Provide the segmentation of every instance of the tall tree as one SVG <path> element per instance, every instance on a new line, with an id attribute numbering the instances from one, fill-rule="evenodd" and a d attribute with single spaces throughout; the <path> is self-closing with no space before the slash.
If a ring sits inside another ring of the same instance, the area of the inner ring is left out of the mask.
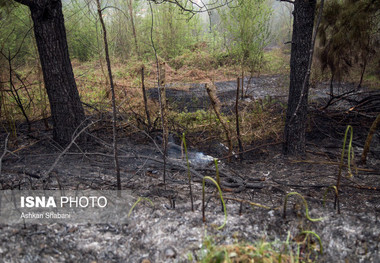
<path id="1" fill-rule="evenodd" d="M 81 103 L 74 76 L 68 50 L 61 0 L 13 0 L 29 7 L 34 25 L 34 32 L 39 54 L 45 84 L 50 104 L 53 123 L 53 138 L 59 143 L 63 145 L 68 144 L 72 139 L 72 135 L 85 119 L 84 111 Z"/>
<path id="2" fill-rule="evenodd" d="M 133 7 L 133 0 L 127 0 L 129 14 L 131 23 L 132 29 L 135 45 L 136 53 L 139 58 L 140 56 L 140 54 L 138 44 L 136 30 L 134 18 Z"/>
<path id="3" fill-rule="evenodd" d="M 230 54 L 236 61 L 241 63 L 242 68 L 247 67 L 251 73 L 261 67 L 264 47 L 268 44 L 270 36 L 270 22 L 272 11 L 265 0 L 236 0 L 236 6 L 229 8 L 222 8 L 218 10 L 221 17 L 222 25 L 225 31 L 224 33 L 228 50 Z"/>
<path id="4" fill-rule="evenodd" d="M 315 14 L 316 0 L 295 0 L 294 2 L 292 44 L 291 48 L 290 71 L 290 82 L 288 104 L 284 134 L 284 143 L 283 148 L 284 154 L 294 155 L 298 155 L 305 152 L 305 132 L 307 120 L 309 80 L 311 55 L 313 48 L 312 40 Z"/>

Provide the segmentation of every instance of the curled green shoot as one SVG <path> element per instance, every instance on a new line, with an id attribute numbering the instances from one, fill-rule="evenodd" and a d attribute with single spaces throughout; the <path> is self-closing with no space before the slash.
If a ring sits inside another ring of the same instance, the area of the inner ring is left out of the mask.
<path id="1" fill-rule="evenodd" d="M 216 158 L 214 158 L 215 167 L 216 171 L 216 181 L 219 186 L 221 186 L 220 182 L 220 178 L 218 164 L 218 159 Z M 223 209 L 223 204 L 221 201 L 222 206 L 221 204 L 221 209 L 223 213 L 224 207 Z"/>
<path id="2" fill-rule="evenodd" d="M 340 212 L 339 199 L 339 189 L 341 180 L 342 170 L 344 162 L 345 151 L 346 147 L 347 139 L 348 132 L 350 131 L 350 139 L 348 144 L 347 155 L 348 172 L 351 178 L 352 174 L 351 169 L 351 157 L 353 160 L 354 156 L 354 152 L 352 147 L 353 133 L 353 129 L 351 125 L 348 125 L 346 129 L 343 144 L 342 150 L 341 159 L 339 166 L 339 170 L 337 179 L 336 190 L 337 194 L 335 200 L 335 204 L 337 204 L 338 212 L 339 214 Z"/>
<path id="3" fill-rule="evenodd" d="M 190 193 L 191 205 L 192 212 L 194 212 L 193 197 L 192 192 L 192 188 L 191 181 L 192 181 L 189 162 L 188 155 L 188 153 L 186 144 L 185 133 L 183 133 L 182 140 L 185 151 L 185 153 L 187 165 L 188 176 L 189 188 Z"/>
<path id="4" fill-rule="evenodd" d="M 299 196 L 302 200 L 305 207 L 305 214 L 307 219 L 312 222 L 315 222 L 323 220 L 325 218 L 316 218 L 314 219 L 309 216 L 309 212 L 308 205 L 306 200 L 302 195 L 297 192 L 289 192 L 285 197 L 283 211 L 283 218 L 286 218 L 286 211 L 287 201 L 289 197 L 290 196 L 295 195 Z"/>
<path id="5" fill-rule="evenodd" d="M 206 176 L 203 178 L 202 185 L 202 212 L 203 222 L 207 221 L 206 220 L 205 215 L 205 183 L 206 179 L 211 181 L 211 182 L 215 184 L 218 189 L 219 193 L 219 196 L 223 206 L 224 212 L 224 216 L 225 216 L 223 224 L 217 228 L 219 230 L 223 228 L 226 224 L 227 222 L 227 213 L 225 203 L 223 199 L 222 192 L 220 187 L 216 181 L 212 178 L 208 176 Z"/>
<path id="6" fill-rule="evenodd" d="M 320 254 L 323 254 L 323 249 L 322 242 L 320 236 L 313 231 L 312 231 L 304 230 L 306 231 L 302 231 L 301 234 L 305 234 L 307 239 L 308 235 L 312 235 L 316 237 L 318 241 L 320 248 Z"/>
<path id="7" fill-rule="evenodd" d="M 343 165 L 345 153 L 345 150 L 347 141 L 347 137 L 349 130 L 350 132 L 350 137 L 348 145 L 347 154 L 347 158 L 348 172 L 351 178 L 352 174 L 351 167 L 351 159 L 355 158 L 354 157 L 354 152 L 352 147 L 353 135 L 353 129 L 351 125 L 348 125 L 346 129 L 343 144 L 341 158 L 340 166 L 339 169 L 340 169 L 339 173 L 341 176 L 341 172 Z"/>
<path id="8" fill-rule="evenodd" d="M 134 209 L 137 205 L 139 203 L 142 201 L 144 201 L 144 200 L 149 202 L 152 205 L 150 206 L 154 206 L 153 202 L 149 199 L 144 197 L 139 197 L 137 201 L 133 204 L 129 211 L 128 216 L 127 214 L 128 219 L 132 213 Z"/>

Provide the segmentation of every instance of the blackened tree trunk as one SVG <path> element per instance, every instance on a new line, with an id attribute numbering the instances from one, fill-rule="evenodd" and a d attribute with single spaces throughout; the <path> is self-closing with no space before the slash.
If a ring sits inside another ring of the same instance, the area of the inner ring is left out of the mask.
<path id="1" fill-rule="evenodd" d="M 305 133 L 307 121 L 309 78 L 308 72 L 309 68 L 310 53 L 312 52 L 312 42 L 314 19 L 316 0 L 294 0 L 294 16 L 292 42 L 290 68 L 290 86 L 289 91 L 288 104 L 284 134 L 284 144 L 283 148 L 284 154 L 295 155 L 299 155 L 305 153 Z"/>
<path id="2" fill-rule="evenodd" d="M 34 32 L 39 54 L 45 85 L 49 99 L 54 130 L 53 135 L 54 140 L 63 145 L 67 144 L 72 140 L 72 136 L 75 131 L 85 119 L 85 114 L 80 99 L 73 73 L 71 62 L 69 56 L 61 0 L 14 0 L 29 7 L 34 25 Z"/>

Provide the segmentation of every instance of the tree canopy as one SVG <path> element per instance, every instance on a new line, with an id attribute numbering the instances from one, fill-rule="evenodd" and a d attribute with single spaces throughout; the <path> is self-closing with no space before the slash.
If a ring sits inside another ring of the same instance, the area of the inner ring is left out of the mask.
<path id="1" fill-rule="evenodd" d="M 364 0 L 360 1 L 348 0 L 332 0 L 326 2 L 322 21 L 319 32 L 319 46 L 317 54 L 321 62 L 321 66 L 323 70 L 328 68 L 331 72 L 334 79 L 339 80 L 344 75 L 349 73 L 351 68 L 355 65 L 359 65 L 364 73 L 369 59 L 380 58 L 378 57 L 380 42 L 380 0 Z"/>

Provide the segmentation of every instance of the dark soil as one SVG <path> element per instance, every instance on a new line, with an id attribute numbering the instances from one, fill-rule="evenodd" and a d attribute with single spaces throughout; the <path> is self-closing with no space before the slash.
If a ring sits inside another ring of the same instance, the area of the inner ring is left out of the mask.
<path id="1" fill-rule="evenodd" d="M 222 186 L 227 203 L 228 223 L 221 231 L 214 226 L 222 225 L 224 218 L 219 199 L 214 197 L 215 189 L 211 184 L 207 186 L 208 205 L 206 211 L 206 223 L 202 222 L 201 202 L 202 194 L 200 176 L 216 176 L 212 162 L 199 163 L 193 162 L 193 187 L 195 212 L 191 212 L 186 164 L 174 147 L 169 154 L 165 186 L 162 179 L 163 167 L 160 151 L 152 139 L 141 131 L 119 138 L 122 189 L 131 189 L 133 197 L 147 197 L 154 203 L 152 207 L 148 202 L 139 204 L 134 210 L 130 220 L 127 224 L 94 224 L 0 225 L 0 262 L 191 262 L 190 257 L 195 261 L 204 251 L 202 245 L 203 239 L 212 236 L 217 244 L 231 244 L 238 240 L 242 242 L 255 242 L 260 240 L 285 242 L 289 234 L 292 241 L 298 240 L 303 230 L 315 231 L 321 238 L 324 251 L 321 256 L 316 252 L 309 257 L 318 262 L 380 262 L 380 180 L 380 137 L 378 131 L 374 137 L 366 165 L 359 166 L 359 170 L 351 177 L 347 177 L 347 168 L 343 167 L 343 176 L 340 191 L 340 215 L 334 208 L 334 195 L 328 191 L 325 208 L 323 204 L 323 196 L 328 187 L 336 184 L 344 130 L 347 124 L 353 124 L 355 133 L 354 142 L 355 155 L 360 156 L 366 134 L 373 118 L 359 114 L 354 115 L 343 111 L 321 111 L 313 105 L 311 112 L 306 155 L 295 158 L 282 156 L 280 142 L 274 141 L 259 142 L 244 149 L 254 149 L 245 153 L 243 162 L 233 158 L 230 163 L 224 160 L 219 163 Z M 116 181 L 113 165 L 110 129 L 107 123 L 96 125 L 91 129 L 92 139 L 80 148 L 73 147 L 60 159 L 47 181 L 40 180 L 42 175 L 52 166 L 62 150 L 51 139 L 51 132 L 42 130 L 42 123 L 35 123 L 33 132 L 29 134 L 22 124 L 19 128 L 18 145 L 8 145 L 10 152 L 3 158 L 0 185 L 1 189 L 116 189 Z M 283 205 L 285 194 L 295 191 L 303 195 L 307 201 L 312 218 L 324 217 L 322 221 L 312 222 L 306 219 L 305 210 L 298 197 L 290 196 L 285 219 L 283 215 Z M 198 150 L 218 158 L 225 153 L 217 147 L 217 142 L 208 142 L 216 147 L 209 147 L 202 145 L 189 145 L 194 157 Z M 242 204 L 232 198 L 265 205 L 271 209 L 252 207 L 247 203 Z M 0 141 L 6 140 L 4 132 Z"/>

